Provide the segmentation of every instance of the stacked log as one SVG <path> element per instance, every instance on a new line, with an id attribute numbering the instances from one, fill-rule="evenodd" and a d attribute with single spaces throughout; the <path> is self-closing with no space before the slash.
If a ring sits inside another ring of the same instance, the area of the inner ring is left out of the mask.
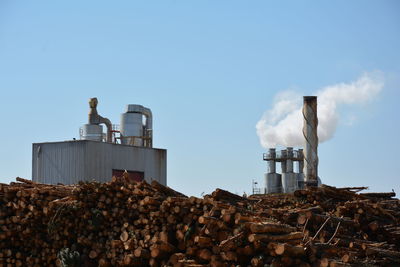
<path id="1" fill-rule="evenodd" d="M 347 188 L 339 189 L 327 186 L 297 191 L 293 194 L 286 194 L 244 197 L 219 189 L 203 198 L 189 197 L 154 181 L 150 184 L 144 182 L 130 183 L 121 178 L 114 177 L 110 183 L 82 183 L 75 185 L 46 185 L 19 178 L 13 183 L 0 185 L 0 266 L 178 266 L 211 266 L 215 267 L 236 266 L 364 266 L 400 266 L 400 202 L 387 194 L 361 195 Z"/>

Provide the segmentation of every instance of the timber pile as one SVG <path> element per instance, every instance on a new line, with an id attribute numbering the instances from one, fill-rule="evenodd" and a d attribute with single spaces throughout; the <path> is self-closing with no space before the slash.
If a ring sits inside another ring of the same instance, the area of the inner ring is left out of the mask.
<path id="1" fill-rule="evenodd" d="M 220 189 L 202 198 L 188 197 L 156 182 L 127 183 L 123 178 L 114 178 L 110 183 L 81 183 L 73 186 L 40 184 L 17 177 L 17 181 L 10 184 L 0 184 L 0 266 L 172 266 L 176 267 L 227 266 L 400 266 L 400 202 L 390 193 L 358 194 L 350 188 L 339 189 L 327 186 L 297 191 L 293 194 L 241 197 Z"/>

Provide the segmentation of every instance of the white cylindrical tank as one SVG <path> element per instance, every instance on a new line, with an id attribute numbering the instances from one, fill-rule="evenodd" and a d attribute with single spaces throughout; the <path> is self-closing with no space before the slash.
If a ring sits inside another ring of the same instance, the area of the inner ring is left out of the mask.
<path id="1" fill-rule="evenodd" d="M 290 193 L 295 191 L 296 189 L 297 191 L 297 183 L 298 185 L 297 178 L 297 174 L 292 172 L 293 173 L 283 173 L 282 176 L 282 184 L 283 192 L 286 193 Z"/>
<path id="2" fill-rule="evenodd" d="M 143 126 L 144 128 L 143 121 L 143 113 L 142 115 L 143 106 L 139 105 L 127 105 L 127 109 L 126 112 L 121 114 L 121 118 L 120 131 L 122 138 L 121 143 L 126 145 L 143 146 Z"/>
<path id="3" fill-rule="evenodd" d="M 304 187 L 304 174 L 302 173 L 297 173 L 297 188 L 299 189 L 303 189 Z"/>
<path id="4" fill-rule="evenodd" d="M 273 193 L 281 193 L 282 191 L 282 184 L 281 175 L 276 173 L 267 173 L 264 175 L 265 181 L 265 192 L 266 194 Z"/>
<path id="5" fill-rule="evenodd" d="M 101 125 L 93 124 L 84 124 L 81 129 L 81 139 L 84 140 L 102 141 L 103 137 L 103 128 Z"/>

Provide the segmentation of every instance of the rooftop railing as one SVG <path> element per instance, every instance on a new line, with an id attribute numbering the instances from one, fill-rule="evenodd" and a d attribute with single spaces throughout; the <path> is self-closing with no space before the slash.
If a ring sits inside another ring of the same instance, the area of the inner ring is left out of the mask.
<path id="1" fill-rule="evenodd" d="M 302 161 L 304 158 L 303 153 L 302 151 L 294 150 L 289 153 L 288 152 L 287 150 L 281 150 L 283 151 L 278 151 L 274 153 L 266 152 L 268 153 L 263 153 L 263 160 L 268 161 L 273 160 L 277 161 L 281 161 L 290 159 L 296 161 Z"/>

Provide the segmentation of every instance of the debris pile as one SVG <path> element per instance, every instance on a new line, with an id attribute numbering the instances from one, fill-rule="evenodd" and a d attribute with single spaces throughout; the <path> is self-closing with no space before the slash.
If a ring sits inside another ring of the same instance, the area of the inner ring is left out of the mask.
<path id="1" fill-rule="evenodd" d="M 354 192 L 354 188 L 337 188 L 326 186 L 297 191 L 293 194 L 258 195 L 245 198 L 220 189 L 202 198 L 188 197 L 156 182 L 127 183 L 123 177 L 114 179 L 108 183 L 81 183 L 77 185 L 46 185 L 19 178 L 13 183 L 0 185 L 0 266 L 158 266 L 191 267 L 210 266 L 214 267 L 237 266 L 400 266 L 400 201 L 391 193 L 361 194 Z"/>

